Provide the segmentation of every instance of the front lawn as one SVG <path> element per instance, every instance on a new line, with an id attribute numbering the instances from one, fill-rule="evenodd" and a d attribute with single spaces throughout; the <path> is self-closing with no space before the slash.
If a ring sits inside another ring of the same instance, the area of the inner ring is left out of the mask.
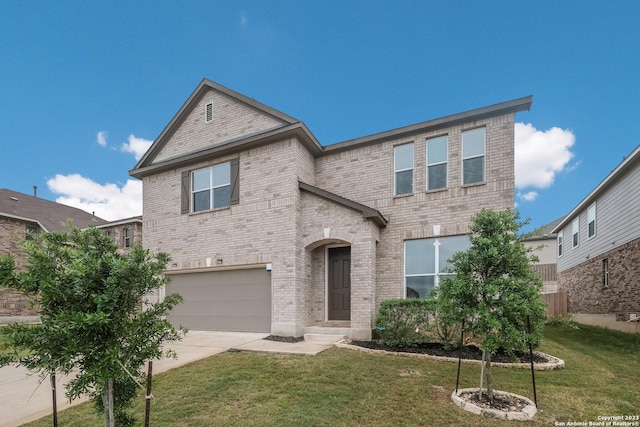
<path id="1" fill-rule="evenodd" d="M 273 355 L 244 352 L 225 353 L 155 376 L 150 425 L 175 427 L 224 425 L 231 426 L 495 426 L 514 425 L 514 421 L 508 422 L 484 419 L 463 411 L 451 403 L 450 394 L 455 388 L 457 363 L 391 355 L 379 355 L 334 348 L 312 357 Z M 587 326 L 577 330 L 548 326 L 540 350 L 566 360 L 566 368 L 560 371 L 536 372 L 539 409 L 533 421 L 515 425 L 549 426 L 559 422 L 597 422 L 599 416 L 640 415 L 640 337 Z M 494 368 L 495 388 L 533 398 L 530 370 Z M 63 426 L 102 426 L 103 420 L 93 412 L 93 404 L 83 404 L 59 413 L 59 424 Z M 460 387 L 478 387 L 479 367 L 463 364 Z M 142 426 L 144 411 L 144 396 L 142 392 L 135 410 Z M 51 416 L 27 425 L 47 427 L 51 425 Z"/>

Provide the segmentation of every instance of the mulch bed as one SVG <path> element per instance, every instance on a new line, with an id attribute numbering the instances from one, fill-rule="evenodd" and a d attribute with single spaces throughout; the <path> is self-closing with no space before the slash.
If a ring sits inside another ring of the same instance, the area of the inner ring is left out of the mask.
<path id="1" fill-rule="evenodd" d="M 460 349 L 450 349 L 446 348 L 440 343 L 428 343 L 418 344 L 414 346 L 396 347 L 385 346 L 379 344 L 375 341 L 352 341 L 350 344 L 366 348 L 378 350 L 383 350 L 391 352 L 400 352 L 431 355 L 456 358 L 460 357 Z M 529 353 L 522 352 L 518 351 L 514 352 L 514 356 L 509 355 L 504 350 L 500 350 L 491 356 L 491 362 L 508 363 L 530 363 Z M 462 359 L 482 360 L 482 351 L 476 345 L 464 345 L 462 348 Z M 534 363 L 545 363 L 550 361 L 547 358 L 534 352 L 533 357 Z"/>
<path id="2" fill-rule="evenodd" d="M 495 394 L 493 402 L 487 401 L 486 390 L 483 394 L 483 399 L 479 400 L 479 393 L 475 391 L 473 392 L 468 392 L 462 393 L 458 396 L 465 401 L 472 403 L 481 408 L 494 409 L 505 412 L 520 412 L 530 404 L 527 401 L 511 395 Z"/>

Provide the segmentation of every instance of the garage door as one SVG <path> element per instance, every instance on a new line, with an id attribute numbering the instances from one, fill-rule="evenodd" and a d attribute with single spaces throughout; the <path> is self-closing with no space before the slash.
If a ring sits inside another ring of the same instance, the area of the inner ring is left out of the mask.
<path id="1" fill-rule="evenodd" d="M 178 305 L 170 312 L 168 319 L 176 326 L 181 325 L 193 330 L 232 331 L 245 332 L 271 332 L 271 274 L 263 268 L 258 269 L 210 272 L 170 275 L 171 282 L 166 286 L 166 294 L 179 293 L 185 301 Z"/>

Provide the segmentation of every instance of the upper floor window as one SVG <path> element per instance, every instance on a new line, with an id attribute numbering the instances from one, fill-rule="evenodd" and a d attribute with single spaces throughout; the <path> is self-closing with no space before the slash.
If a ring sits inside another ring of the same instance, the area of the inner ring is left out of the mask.
<path id="1" fill-rule="evenodd" d="M 485 179 L 485 162 L 486 140 L 486 132 L 485 128 L 478 128 L 462 132 L 462 151 L 463 185 L 483 182 Z"/>
<path id="2" fill-rule="evenodd" d="M 230 206 L 230 163 L 226 162 L 221 164 L 198 170 L 192 172 L 192 211 L 194 212 Z"/>
<path id="3" fill-rule="evenodd" d="M 558 256 L 559 257 L 561 257 L 563 254 L 563 231 L 559 231 L 557 235 Z"/>
<path id="4" fill-rule="evenodd" d="M 579 217 L 578 217 L 573 220 L 572 225 L 572 247 L 577 247 L 579 244 Z"/>
<path id="5" fill-rule="evenodd" d="M 427 159 L 427 190 L 432 190 L 446 188 L 447 186 L 447 170 L 448 148 L 448 136 L 443 136 L 441 137 L 433 138 L 427 140 L 427 151 L 426 155 Z"/>
<path id="6" fill-rule="evenodd" d="M 448 265 L 448 260 L 457 252 L 467 250 L 470 246 L 470 242 L 467 235 L 411 240 L 405 241 L 405 295 L 409 298 L 423 298 L 429 295 L 431 289 L 439 285 L 441 278 L 452 275 L 449 273 L 442 273 Z"/>
<path id="7" fill-rule="evenodd" d="M 239 162 L 237 158 L 227 162 L 189 172 L 190 171 L 183 171 L 181 176 L 182 184 L 182 194 L 181 213 L 197 212 L 226 207 L 239 203 Z"/>
<path id="8" fill-rule="evenodd" d="M 413 143 L 410 143 L 394 147 L 394 159 L 395 195 L 409 194 L 413 193 L 413 167 L 414 147 Z"/>
<path id="9" fill-rule="evenodd" d="M 591 238 L 595 236 L 596 232 L 596 206 L 595 202 L 588 208 L 587 212 L 588 230 L 588 238 Z"/>
<path id="10" fill-rule="evenodd" d="M 123 228 L 123 246 L 127 248 L 132 246 L 132 235 L 133 234 L 131 228 L 127 227 Z"/>

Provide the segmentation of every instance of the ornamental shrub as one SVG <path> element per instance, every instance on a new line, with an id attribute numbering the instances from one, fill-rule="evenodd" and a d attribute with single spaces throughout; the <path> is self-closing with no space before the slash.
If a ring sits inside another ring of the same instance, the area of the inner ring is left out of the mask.
<path id="1" fill-rule="evenodd" d="M 392 299 L 382 302 L 375 320 L 379 343 L 388 346 L 411 346 L 430 341 L 430 337 L 434 324 L 434 301 L 429 299 L 420 299 L 410 298 L 408 299 Z"/>

